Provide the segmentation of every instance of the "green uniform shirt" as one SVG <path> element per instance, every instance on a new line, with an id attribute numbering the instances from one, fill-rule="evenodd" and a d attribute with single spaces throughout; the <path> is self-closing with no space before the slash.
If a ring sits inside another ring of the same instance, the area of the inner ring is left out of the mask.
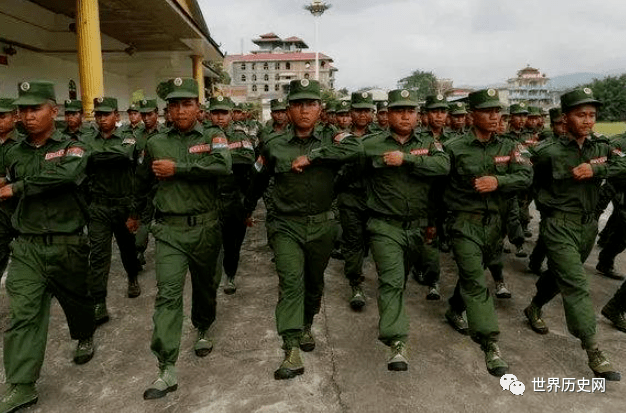
<path id="1" fill-rule="evenodd" d="M 13 186 L 14 197 L 19 197 L 18 206 L 12 218 L 13 227 L 22 234 L 38 234 L 75 233 L 83 229 L 86 224 L 86 215 L 84 201 L 77 186 L 84 180 L 88 156 L 84 144 L 70 140 L 58 130 L 44 144 L 37 148 L 26 138 L 9 150 L 5 157 L 5 166 L 8 171 L 8 177 Z"/>
<path id="2" fill-rule="evenodd" d="M 89 136 L 94 135 L 98 133 L 97 129 L 91 125 L 82 125 L 76 132 L 71 132 L 67 126 L 62 131 L 62 133 L 71 139 L 80 141 L 84 141 L 85 138 Z"/>
<path id="3" fill-rule="evenodd" d="M 494 136 L 487 142 L 482 142 L 477 139 L 473 130 L 462 138 L 453 139 L 444 144 L 446 151 L 450 156 L 451 166 L 450 174 L 444 198 L 445 203 L 451 211 L 457 211 L 481 213 L 488 212 L 500 213 L 505 210 L 506 204 L 512 192 L 529 188 L 532 180 L 532 168 L 528 159 L 521 153 L 519 144 L 500 136 Z M 498 187 L 494 192 L 481 194 L 474 189 L 474 179 L 482 176 L 495 176 L 498 181 Z"/>
<path id="4" fill-rule="evenodd" d="M 255 150 L 252 142 L 249 136 L 239 131 L 235 131 L 231 124 L 224 130 L 216 126 L 206 130 L 205 132 L 210 139 L 214 137 L 224 137 L 228 140 L 228 145 L 232 160 L 232 168 L 233 174 L 220 177 L 219 182 L 220 192 L 223 194 L 229 194 L 236 193 L 245 194 L 249 185 L 253 165 L 255 161 Z"/>
<path id="5" fill-rule="evenodd" d="M 18 133 L 17 129 L 15 129 L 8 134 L 4 141 L 0 143 L 0 165 L 4 166 L 0 172 L 0 177 L 4 178 L 7 172 L 6 168 L 7 164 L 5 159 L 8 152 L 12 147 L 20 142 L 24 139 L 24 136 Z M 15 209 L 18 199 L 14 197 L 0 202 L 0 211 L 1 211 L 9 215 L 11 215 Z"/>
<path id="6" fill-rule="evenodd" d="M 131 134 L 117 128 L 109 138 L 105 139 L 99 131 L 96 135 L 86 136 L 84 140 L 89 152 L 89 157 L 87 166 L 88 186 L 90 198 L 97 202 L 98 199 L 127 200 L 130 207 L 135 208 L 135 197 L 138 186 L 136 180 L 136 167 L 139 154 L 137 146 L 137 139 Z"/>
<path id="7" fill-rule="evenodd" d="M 172 128 L 151 138 L 147 144 L 147 153 L 143 165 L 147 168 L 152 179 L 156 179 L 150 170 L 151 166 L 153 160 L 166 159 L 172 160 L 176 163 L 175 174 L 171 179 L 158 180 L 154 199 L 154 203 L 157 213 L 168 215 L 195 215 L 218 210 L 217 176 L 230 174 L 232 170 L 232 161 L 226 140 L 222 137 L 216 137 L 209 139 L 200 123 L 196 123 L 190 131 L 184 133 Z"/>
<path id="8" fill-rule="evenodd" d="M 531 150 L 535 173 L 535 181 L 536 201 L 540 210 L 548 212 L 553 211 L 582 214 L 593 214 L 599 199 L 599 189 L 603 179 L 614 177 L 626 173 L 626 157 L 622 151 L 615 147 L 607 138 L 590 136 L 585 140 L 581 149 L 572 136 L 563 135 L 553 139 L 545 141 Z M 573 178 L 571 170 L 582 163 L 591 163 L 594 175 L 591 179 L 578 181 Z"/>
<path id="9" fill-rule="evenodd" d="M 132 134 L 135 138 L 135 139 L 139 139 L 142 135 L 145 129 L 145 124 L 144 126 L 143 122 L 139 122 L 135 127 L 132 127 L 130 123 L 126 123 L 122 125 L 118 128 L 122 133 L 128 133 Z"/>
<path id="10" fill-rule="evenodd" d="M 320 127 L 315 129 L 312 135 L 306 138 L 298 138 L 292 129 L 281 134 L 273 135 L 264 145 L 261 153 L 255 164 L 256 171 L 246 201 L 246 210 L 250 213 L 254 210 L 257 201 L 266 188 L 270 178 L 274 178 L 272 193 L 272 200 L 276 213 L 285 215 L 304 216 L 316 215 L 330 210 L 334 195 L 333 182 L 337 171 L 342 164 L 359 158 L 362 148 L 359 141 L 353 137 L 346 137 L 339 142 L 334 141 L 333 129 Z M 300 174 L 291 170 L 292 163 L 297 157 L 307 155 L 311 163 Z"/>
<path id="11" fill-rule="evenodd" d="M 366 179 L 368 186 L 367 208 L 375 215 L 381 215 L 407 221 L 427 217 L 428 212 L 430 188 L 435 178 L 447 175 L 450 170 L 450 158 L 443 150 L 440 144 L 435 142 L 433 138 L 426 135 L 413 132 L 407 142 L 403 144 L 397 141 L 390 132 L 382 132 L 365 138 L 363 144 L 366 162 Z M 404 160 L 402 166 L 389 166 L 384 163 L 383 154 L 391 151 L 400 151 L 404 153 Z"/>

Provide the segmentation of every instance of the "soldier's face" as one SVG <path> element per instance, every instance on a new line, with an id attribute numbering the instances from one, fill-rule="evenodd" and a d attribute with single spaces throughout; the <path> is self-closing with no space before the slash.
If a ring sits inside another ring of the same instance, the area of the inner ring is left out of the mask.
<path id="1" fill-rule="evenodd" d="M 280 126 L 284 125 L 288 122 L 288 118 L 287 111 L 285 110 L 276 110 L 271 112 L 271 116 L 275 124 L 279 125 Z"/>
<path id="2" fill-rule="evenodd" d="M 82 112 L 65 112 L 64 118 L 66 123 L 70 129 L 75 130 L 73 129 L 78 129 L 82 124 L 82 120 L 83 116 Z"/>
<path id="3" fill-rule="evenodd" d="M 17 120 L 15 112 L 8 112 L 4 113 L 0 113 L 0 135 L 3 135 L 13 130 L 15 126 Z"/>
<path id="4" fill-rule="evenodd" d="M 596 107 L 592 105 L 581 105 L 572 109 L 564 114 L 567 130 L 576 138 L 587 137 L 595 125 L 596 119 Z"/>
<path id="5" fill-rule="evenodd" d="M 293 124 L 297 129 L 309 129 L 313 128 L 320 117 L 321 111 L 321 106 L 319 101 L 311 99 L 305 99 L 303 100 L 298 100 L 289 102 L 287 113 Z"/>
<path id="6" fill-rule="evenodd" d="M 508 127 L 508 122 L 509 120 L 507 116 L 501 116 L 500 123 L 499 121 L 498 133 L 500 133 L 501 134 L 506 132 Z"/>
<path id="7" fill-rule="evenodd" d="M 129 122 L 134 126 L 138 124 L 142 120 L 141 115 L 138 111 L 133 111 L 135 110 L 131 111 L 128 111 Z"/>
<path id="8" fill-rule="evenodd" d="M 412 107 L 396 107 L 388 109 L 389 126 L 392 131 L 402 136 L 406 136 L 412 132 L 417 125 L 418 117 L 417 109 Z"/>
<path id="9" fill-rule="evenodd" d="M 513 130 L 518 130 L 522 128 L 523 128 L 526 123 L 527 119 L 527 115 L 523 114 L 512 114 L 510 118 L 510 125 Z"/>
<path id="10" fill-rule="evenodd" d="M 182 99 L 175 99 L 168 101 L 168 112 L 170 115 L 173 123 L 176 128 L 181 131 L 188 131 L 195 125 L 200 107 L 197 99 L 191 98 L 184 98 Z"/>
<path id="11" fill-rule="evenodd" d="M 540 120 L 540 116 L 529 116 L 526 121 L 526 128 L 535 130 L 539 125 Z"/>
<path id="12" fill-rule="evenodd" d="M 562 116 L 557 119 L 554 120 L 551 125 L 553 131 L 555 135 L 560 135 L 565 134 L 567 130 L 566 126 L 566 122 L 564 116 Z"/>
<path id="13" fill-rule="evenodd" d="M 56 106 L 50 103 L 45 103 L 40 105 L 22 106 L 19 109 L 19 113 L 20 119 L 25 128 L 30 135 L 36 135 L 52 131 L 54 128 L 54 120 L 58 113 L 58 110 Z"/>
<path id="14" fill-rule="evenodd" d="M 205 116 L 205 111 L 201 109 L 198 112 L 197 120 L 200 122 L 202 122 L 204 120 Z"/>
<path id="15" fill-rule="evenodd" d="M 447 111 L 444 109 L 435 109 L 427 111 L 428 122 L 430 126 L 437 129 L 445 126 L 447 115 Z"/>
<path id="16" fill-rule="evenodd" d="M 483 132 L 492 133 L 496 133 L 498 130 L 500 119 L 500 108 L 489 108 L 487 109 L 480 109 L 472 111 L 472 115 L 474 127 Z"/>
<path id="17" fill-rule="evenodd" d="M 119 115 L 117 111 L 112 112 L 95 112 L 95 117 L 96 123 L 100 131 L 104 133 L 109 133 L 113 131 L 116 127 L 116 123 L 119 119 Z"/>
<path id="18" fill-rule="evenodd" d="M 146 113 L 142 113 L 142 118 L 145 125 L 147 129 L 151 130 L 156 127 L 158 120 L 158 114 L 156 110 Z"/>
<path id="19" fill-rule="evenodd" d="M 244 113 L 240 110 L 235 110 L 237 111 L 233 111 L 232 117 L 234 121 L 242 121 L 245 117 Z"/>
<path id="20" fill-rule="evenodd" d="M 349 113 L 347 112 L 340 112 L 342 113 L 337 113 L 335 117 L 336 121 L 336 126 L 340 128 L 341 129 L 347 129 L 351 127 L 352 123 L 352 119 Z"/>
<path id="21" fill-rule="evenodd" d="M 372 122 L 373 118 L 373 111 L 370 109 L 365 109 L 362 108 L 358 109 L 351 109 L 352 122 L 356 127 L 363 128 Z"/>
<path id="22" fill-rule="evenodd" d="M 451 124 L 450 125 L 452 129 L 456 130 L 460 130 L 464 128 L 465 126 L 465 122 L 466 118 L 465 114 L 461 114 L 459 115 L 450 115 L 450 120 Z"/>
<path id="23" fill-rule="evenodd" d="M 377 120 L 379 125 L 384 128 L 388 126 L 389 124 L 388 116 L 388 112 L 387 111 L 377 112 Z"/>
<path id="24" fill-rule="evenodd" d="M 227 110 L 211 110 L 210 113 L 210 119 L 213 125 L 219 126 L 224 129 L 229 125 L 232 119 L 231 112 Z"/>

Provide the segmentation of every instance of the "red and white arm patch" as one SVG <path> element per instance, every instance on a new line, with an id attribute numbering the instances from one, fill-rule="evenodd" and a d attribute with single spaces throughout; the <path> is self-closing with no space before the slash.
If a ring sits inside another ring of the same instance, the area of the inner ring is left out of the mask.
<path id="1" fill-rule="evenodd" d="M 227 139 L 223 136 L 217 136 L 212 139 L 212 147 L 214 150 L 217 149 L 227 149 L 229 146 Z"/>
<path id="2" fill-rule="evenodd" d="M 200 145 L 196 145 L 189 147 L 188 152 L 194 154 L 211 152 L 211 145 L 207 144 L 198 144 Z"/>
<path id="3" fill-rule="evenodd" d="M 600 157 L 594 158 L 589 161 L 590 164 L 593 165 L 603 164 L 607 162 L 607 156 L 604 156 Z"/>
<path id="4" fill-rule="evenodd" d="M 418 149 L 412 149 L 410 152 L 411 155 L 421 156 L 428 155 L 429 153 L 429 149 L 427 148 L 420 148 Z"/>
<path id="5" fill-rule="evenodd" d="M 510 162 L 511 158 L 512 157 L 508 155 L 506 156 L 498 156 L 494 157 L 494 160 L 495 164 L 506 164 Z"/>
<path id="6" fill-rule="evenodd" d="M 85 151 L 84 149 L 80 147 L 75 146 L 67 149 L 66 154 L 66 156 L 81 157 L 84 155 Z"/>
<path id="7" fill-rule="evenodd" d="M 46 153 L 45 158 L 46 161 L 61 157 L 63 157 L 64 156 L 66 152 L 65 149 L 60 149 L 60 150 L 53 152 Z"/>

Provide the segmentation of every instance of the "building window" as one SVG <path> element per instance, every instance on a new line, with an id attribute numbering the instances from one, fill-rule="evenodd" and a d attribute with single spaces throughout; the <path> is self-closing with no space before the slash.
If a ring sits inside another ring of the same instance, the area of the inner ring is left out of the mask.
<path id="1" fill-rule="evenodd" d="M 269 85 L 267 84 L 264 85 L 264 90 L 265 92 L 269 92 Z"/>
<path id="2" fill-rule="evenodd" d="M 267 81 L 269 81 L 269 75 L 267 74 L 264 75 L 264 80 Z"/>
<path id="3" fill-rule="evenodd" d="M 276 91 L 280 91 L 280 86 L 279 84 L 275 84 L 274 90 Z"/>
<path id="4" fill-rule="evenodd" d="M 321 63 L 321 68 L 324 68 L 326 64 L 325 60 L 324 62 L 323 60 Z"/>
<path id="5" fill-rule="evenodd" d="M 309 73 L 305 73 L 304 76 L 305 79 L 309 79 L 310 76 Z"/>
<path id="6" fill-rule="evenodd" d="M 241 75 L 241 80 L 242 82 L 246 82 L 246 77 L 245 75 Z"/>
<path id="7" fill-rule="evenodd" d="M 256 69 L 256 65 L 254 62 L 252 65 L 252 70 L 255 70 Z"/>
<path id="8" fill-rule="evenodd" d="M 305 68 L 308 68 L 306 69 L 310 68 L 311 64 L 311 63 L 307 61 L 306 63 L 305 61 Z"/>
<path id="9" fill-rule="evenodd" d="M 241 70 L 246 70 L 246 65 L 247 64 L 243 63 L 241 65 Z"/>
<path id="10" fill-rule="evenodd" d="M 266 61 L 263 66 L 264 71 L 265 70 L 268 70 L 269 69 L 269 65 Z"/>
<path id="11" fill-rule="evenodd" d="M 275 75 L 275 80 L 278 81 L 280 80 L 280 75 L 278 74 Z"/>
<path id="12" fill-rule="evenodd" d="M 276 70 L 280 70 L 280 63 L 278 62 L 275 63 L 275 68 Z"/>
<path id="13" fill-rule="evenodd" d="M 252 81 L 257 81 L 257 77 L 254 73 L 252 76 Z"/>
<path id="14" fill-rule="evenodd" d="M 254 84 L 252 86 L 252 91 L 255 92 L 257 91 L 257 86 L 258 85 Z"/>
<path id="15" fill-rule="evenodd" d="M 291 65 L 290 62 L 286 62 L 286 70 L 290 70 L 291 69 Z"/>

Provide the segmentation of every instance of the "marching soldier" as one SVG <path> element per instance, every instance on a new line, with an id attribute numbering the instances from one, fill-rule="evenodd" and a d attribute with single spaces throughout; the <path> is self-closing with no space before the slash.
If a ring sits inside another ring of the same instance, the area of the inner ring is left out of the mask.
<path id="1" fill-rule="evenodd" d="M 467 132 L 466 124 L 467 112 L 468 114 L 465 104 L 462 102 L 453 102 L 449 104 L 449 111 L 448 113 L 450 121 L 450 130 L 449 134 L 453 137 L 459 137 L 465 135 Z"/>
<path id="2" fill-rule="evenodd" d="M 381 101 L 376 104 L 377 111 L 376 112 L 376 122 L 372 124 L 370 128 L 372 133 L 382 132 L 383 131 L 387 131 L 389 127 L 388 116 L 388 101 Z"/>
<path id="3" fill-rule="evenodd" d="M 486 284 L 485 266 L 502 252 L 503 234 L 502 212 L 512 192 L 528 187 L 533 176 L 530 162 L 520 153 L 518 144 L 497 135 L 501 106 L 497 91 L 493 89 L 474 91 L 469 96 L 469 104 L 474 126 L 465 138 L 450 141 L 445 147 L 451 158 L 451 172 L 444 199 L 453 214 L 449 225 L 453 252 L 458 269 L 459 277 L 453 296 L 449 300 L 450 306 L 445 318 L 459 332 L 468 333 L 462 314 L 466 309 L 470 337 L 479 344 L 484 353 L 487 370 L 491 375 L 502 376 L 508 369 L 508 365 L 502 358 L 497 344 L 499 332 L 493 301 Z"/>
<path id="4" fill-rule="evenodd" d="M 122 133 L 129 133 L 133 135 L 135 139 L 139 139 L 144 130 L 144 126 L 142 122 L 142 118 L 139 109 L 140 105 L 137 103 L 131 103 L 128 108 L 127 111 L 129 122 L 125 124 L 120 127 Z"/>
<path id="5" fill-rule="evenodd" d="M 19 83 L 19 97 L 15 102 L 28 135 L 8 151 L 3 160 L 2 170 L 8 170 L 9 174 L 0 181 L 0 197 L 4 202 L 14 198 L 19 200 L 12 222 L 19 235 L 12 244 L 12 258 L 6 282 L 10 308 L 10 323 L 4 335 L 4 364 L 7 387 L 0 400 L 0 412 L 12 412 L 37 402 L 38 396 L 35 383 L 39 377 L 45 354 L 52 296 L 56 297 L 66 316 L 71 338 L 78 341 L 74 359 L 75 364 L 84 364 L 93 358 L 94 309 L 87 282 L 89 246 L 85 230 L 87 219 L 83 206 L 82 193 L 78 186 L 85 176 L 87 153 L 82 143 L 71 140 L 55 129 L 54 120 L 58 112 L 53 84 L 45 80 Z"/>
<path id="6" fill-rule="evenodd" d="M 82 102 L 79 100 L 73 100 L 69 99 L 64 102 L 64 109 L 65 111 L 64 116 L 66 124 L 66 128 L 61 132 L 74 140 L 78 140 L 82 141 L 86 135 L 94 134 L 97 131 L 92 127 L 83 124 L 83 113 Z"/>

